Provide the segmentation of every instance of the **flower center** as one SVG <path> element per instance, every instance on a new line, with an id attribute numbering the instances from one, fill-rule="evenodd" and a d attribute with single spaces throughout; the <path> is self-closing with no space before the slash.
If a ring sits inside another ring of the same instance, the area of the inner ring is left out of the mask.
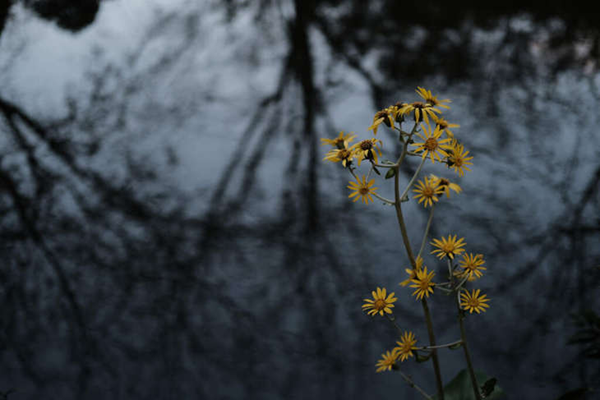
<path id="1" fill-rule="evenodd" d="M 436 126 L 439 126 L 442 130 L 447 128 L 448 127 L 448 123 L 444 120 L 438 120 L 436 124 L 438 125 Z"/>
<path id="2" fill-rule="evenodd" d="M 370 191 L 368 187 L 363 186 L 359 188 L 358 191 L 361 195 L 365 195 L 369 193 Z"/>
<path id="3" fill-rule="evenodd" d="M 375 119 L 384 118 L 388 115 L 387 114 L 385 111 L 378 111 L 375 115 Z"/>
<path id="4" fill-rule="evenodd" d="M 446 243 L 442 246 L 442 250 L 443 252 L 448 254 L 453 252 L 455 249 L 455 247 L 453 243 Z"/>
<path id="5" fill-rule="evenodd" d="M 427 105 L 422 102 L 416 102 L 412 103 L 412 105 L 415 109 L 416 108 L 422 109 L 427 107 Z"/>
<path id="6" fill-rule="evenodd" d="M 454 158 L 453 162 L 456 167 L 460 167 L 463 166 L 463 162 L 462 158 L 458 157 L 454 157 Z"/>
<path id="7" fill-rule="evenodd" d="M 376 113 L 374 119 L 376 120 L 382 118 L 383 118 L 383 122 L 389 127 L 391 127 L 387 112 L 382 110 Z"/>
<path id="8" fill-rule="evenodd" d="M 434 189 L 428 186 L 423 189 L 423 196 L 428 197 L 433 197 L 434 193 Z"/>
<path id="9" fill-rule="evenodd" d="M 474 298 L 470 298 L 468 302 L 469 306 L 475 308 L 479 307 L 480 303 L 478 299 Z"/>
<path id="10" fill-rule="evenodd" d="M 343 149 L 338 152 L 338 158 L 341 160 L 349 158 L 351 156 L 351 152 L 350 151 L 346 149 Z"/>
<path id="11" fill-rule="evenodd" d="M 436 149 L 438 147 L 438 143 L 436 139 L 432 137 L 426 140 L 424 144 L 424 148 L 428 150 L 428 151 L 432 151 Z"/>
<path id="12" fill-rule="evenodd" d="M 381 299 L 377 299 L 374 304 L 374 308 L 378 310 L 382 310 L 386 307 L 387 303 L 383 300 Z"/>
<path id="13" fill-rule="evenodd" d="M 369 141 L 362 141 L 360 144 L 360 148 L 363 150 L 369 150 L 373 148 L 373 144 Z"/>
<path id="14" fill-rule="evenodd" d="M 439 184 L 441 186 L 447 186 L 451 183 L 450 182 L 448 179 L 442 178 L 441 178 Z"/>

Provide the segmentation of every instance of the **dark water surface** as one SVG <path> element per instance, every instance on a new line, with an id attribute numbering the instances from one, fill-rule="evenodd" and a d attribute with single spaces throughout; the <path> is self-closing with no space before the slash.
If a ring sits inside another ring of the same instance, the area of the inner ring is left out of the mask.
<path id="1" fill-rule="evenodd" d="M 442 6 L 426 1 L 407 8 L 394 1 L 161 1 L 65 2 L 8 2 L 0 39 L 0 236 L 0 389 L 11 399 L 205 399 L 359 399 L 418 398 L 395 372 L 376 374 L 374 364 L 398 339 L 395 329 L 379 317 L 372 320 L 361 311 L 362 300 L 378 285 L 395 291 L 399 299 L 394 310 L 400 327 L 414 331 L 421 346 L 428 342 L 420 304 L 397 283 L 405 279 L 406 259 L 393 207 L 348 201 L 348 175 L 339 165 L 322 161 L 326 150 L 318 140 L 351 130 L 365 140 L 375 111 L 398 101 L 418 101 L 415 88 L 420 85 L 453 102 L 445 118 L 462 126 L 454 131 L 474 157 L 472 171 L 458 179 L 464 192 L 438 205 L 430 236 L 457 234 L 466 239 L 468 252 L 485 254 L 487 272 L 478 285 L 491 299 L 489 312 L 467 318 L 467 331 L 475 367 L 496 378 L 509 399 L 555 399 L 570 389 L 599 387 L 598 333 L 591 329 L 580 344 L 568 344 L 579 329 L 575 317 L 589 310 L 599 314 L 600 252 L 600 73 L 600 34 L 592 14 L 550 2 L 522 9 L 492 1 L 485 10 Z M 455 314 L 448 298 L 438 295 L 430 301 L 438 343 L 452 342 L 460 337 Z M 411 241 L 416 248 L 429 214 L 411 200 L 404 208 Z M 401 368 L 430 393 L 436 391 L 430 364 L 407 361 Z M 460 350 L 439 352 L 444 382 L 450 381 L 464 366 Z M 389 130 L 379 129 L 385 158 L 393 159 L 399 149 Z M 428 162 L 424 172 L 454 177 L 456 173 Z M 393 198 L 392 181 L 378 180 L 381 195 Z M 425 263 L 443 276 L 444 266 L 428 255 Z M 407 182 L 418 163 L 411 160 L 400 179 Z"/>

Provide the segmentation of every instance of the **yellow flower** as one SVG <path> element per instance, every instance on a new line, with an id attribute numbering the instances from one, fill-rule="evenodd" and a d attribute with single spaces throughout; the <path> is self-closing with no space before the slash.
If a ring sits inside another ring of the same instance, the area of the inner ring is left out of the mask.
<path id="1" fill-rule="evenodd" d="M 394 127 L 394 120 L 396 111 L 394 107 L 389 107 L 382 110 L 378 111 L 375 115 L 373 119 L 373 124 L 366 130 L 373 130 L 373 132 L 376 136 L 379 125 L 382 123 L 389 127 Z"/>
<path id="2" fill-rule="evenodd" d="M 366 178 L 363 174 L 361 182 L 358 178 L 356 182 L 350 181 L 347 187 L 353 191 L 348 197 L 356 197 L 352 200 L 355 202 L 360 199 L 366 204 L 373 200 L 372 195 L 379 188 L 375 187 L 372 187 L 376 179 L 371 179 L 367 184 Z"/>
<path id="3" fill-rule="evenodd" d="M 398 284 L 401 286 L 404 287 L 411 283 L 413 279 L 415 279 L 417 275 L 416 276 L 416 271 L 417 271 L 421 270 L 423 263 L 423 258 L 419 255 L 415 261 L 416 263 L 416 269 L 410 268 L 406 268 L 405 271 L 408 274 L 408 278 L 404 281 Z"/>
<path id="4" fill-rule="evenodd" d="M 437 117 L 432 118 L 436 121 L 436 126 L 439 127 L 442 132 L 446 133 L 446 135 L 450 138 L 454 138 L 454 133 L 449 129 L 452 128 L 457 128 L 461 126 L 457 124 L 452 124 L 448 122 L 448 121 L 441 117 Z"/>
<path id="5" fill-rule="evenodd" d="M 405 331 L 401 337 L 401 341 L 395 342 L 399 345 L 393 349 L 393 353 L 399 356 L 401 362 L 405 361 L 405 360 L 414 355 L 412 351 L 416 349 L 415 345 L 417 341 L 413 333 Z"/>
<path id="6" fill-rule="evenodd" d="M 437 106 L 442 107 L 448 109 L 450 109 L 450 107 L 443 103 L 448 103 L 452 101 L 449 99 L 437 100 L 437 96 L 433 96 L 431 91 L 425 89 L 420 87 L 415 91 L 426 101 L 426 102 L 432 106 Z"/>
<path id="7" fill-rule="evenodd" d="M 333 149 L 328 152 L 324 158 L 326 160 L 333 162 L 340 162 L 341 160 L 343 166 L 346 167 L 350 165 L 354 157 L 353 152 L 349 149 L 342 148 L 344 149 Z"/>
<path id="8" fill-rule="evenodd" d="M 459 144 L 455 139 L 448 151 L 448 157 L 447 161 L 448 167 L 454 169 L 461 177 L 465 174 L 463 169 L 470 171 L 470 170 L 467 166 L 473 163 L 469 161 L 474 158 L 472 156 L 468 157 L 469 151 L 465 150 L 463 145 Z"/>
<path id="9" fill-rule="evenodd" d="M 457 235 L 451 236 L 453 235 L 449 235 L 447 239 L 442 236 L 441 240 L 435 239 L 430 243 L 434 246 L 439 248 L 432 251 L 431 254 L 435 254 L 441 259 L 446 256 L 453 260 L 454 256 L 465 252 L 464 246 L 466 245 L 463 237 L 456 241 Z"/>
<path id="10" fill-rule="evenodd" d="M 474 290 L 470 293 L 467 291 L 461 293 L 461 302 L 460 304 L 463 309 L 469 311 L 471 314 L 474 311 L 479 314 L 481 312 L 485 312 L 485 309 L 490 307 L 487 303 L 489 300 L 485 294 L 480 295 L 480 290 Z"/>
<path id="11" fill-rule="evenodd" d="M 415 122 L 420 122 L 423 120 L 427 123 L 429 123 L 429 117 L 434 117 L 436 113 L 441 113 L 441 111 L 435 108 L 431 105 L 427 103 L 419 102 L 415 102 L 408 104 L 397 111 L 403 116 L 410 114 L 412 111 L 414 114 L 414 118 Z"/>
<path id="12" fill-rule="evenodd" d="M 372 291 L 373 299 L 364 299 L 365 304 L 362 305 L 363 311 L 370 310 L 366 313 L 369 315 L 374 315 L 378 313 L 383 317 L 384 313 L 391 314 L 392 310 L 390 309 L 394 307 L 393 303 L 398 299 L 394 297 L 394 292 L 390 293 L 386 298 L 386 289 L 377 287 L 376 291 Z"/>
<path id="13" fill-rule="evenodd" d="M 438 185 L 441 189 L 441 193 L 445 193 L 448 198 L 450 197 L 450 190 L 454 190 L 457 194 L 461 192 L 462 191 L 461 187 L 457 184 L 451 182 L 447 179 L 442 177 L 439 177 L 433 174 L 430 174 L 431 179 L 436 180 Z"/>
<path id="14" fill-rule="evenodd" d="M 471 253 L 467 254 L 466 253 L 462 255 L 462 260 L 459 262 L 459 266 L 464 270 L 458 272 L 458 275 L 463 278 L 468 275 L 468 281 L 473 281 L 483 276 L 483 271 L 488 268 L 482 266 L 485 262 L 482 254 L 475 255 Z"/>
<path id="15" fill-rule="evenodd" d="M 333 139 L 321 138 L 322 145 L 326 145 L 328 144 L 335 148 L 342 149 L 347 148 L 349 143 L 353 141 L 356 135 L 351 135 L 353 132 L 346 134 L 341 130 L 337 138 Z"/>
<path id="16" fill-rule="evenodd" d="M 424 131 L 425 135 L 417 134 L 424 142 L 413 144 L 417 147 L 414 152 L 423 152 L 423 158 L 426 158 L 429 154 L 433 164 L 435 162 L 434 158 L 441 162 L 440 155 L 448 157 L 448 153 L 444 149 L 451 146 L 444 144 L 450 141 L 450 139 L 446 139 L 440 140 L 440 136 L 442 135 L 442 131 L 437 126 L 433 132 L 430 126 L 429 130 L 425 126 Z"/>
<path id="17" fill-rule="evenodd" d="M 377 373 L 382 372 L 387 370 L 388 371 L 392 369 L 395 365 L 397 361 L 398 355 L 394 352 L 387 351 L 387 352 L 381 355 L 382 359 L 377 362 L 376 367 L 378 367 L 376 371 Z"/>
<path id="18" fill-rule="evenodd" d="M 354 153 L 357 160 L 359 167 L 363 159 L 373 160 L 376 162 L 378 161 L 377 154 L 378 152 L 381 157 L 381 150 L 379 146 L 382 142 L 378 139 L 372 138 L 373 139 L 364 140 L 352 146 L 351 149 Z"/>
<path id="19" fill-rule="evenodd" d="M 431 281 L 435 274 L 434 271 L 427 273 L 427 267 L 424 267 L 423 269 L 416 272 L 416 278 L 411 280 L 413 284 L 409 287 L 417 289 L 412 293 L 418 299 L 422 299 L 424 296 L 428 298 L 430 293 L 433 293 L 433 286 L 435 286 L 435 283 Z"/>
<path id="20" fill-rule="evenodd" d="M 408 103 L 407 103 L 399 101 L 389 108 L 393 110 L 393 116 L 395 120 L 395 121 L 400 123 L 404 122 L 404 115 L 399 111 L 404 107 L 408 105 Z"/>
<path id="21" fill-rule="evenodd" d="M 432 206 L 434 202 L 438 202 L 438 198 L 437 195 L 443 193 L 443 189 L 439 185 L 438 181 L 432 178 L 424 177 L 423 181 L 419 180 L 415 186 L 417 187 L 412 191 L 417 193 L 414 199 L 418 199 L 418 204 L 424 203 L 424 207 Z"/>

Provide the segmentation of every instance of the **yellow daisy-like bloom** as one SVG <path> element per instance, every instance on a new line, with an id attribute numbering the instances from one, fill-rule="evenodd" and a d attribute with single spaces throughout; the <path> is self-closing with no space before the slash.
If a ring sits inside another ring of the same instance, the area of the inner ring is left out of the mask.
<path id="1" fill-rule="evenodd" d="M 431 91 L 425 89 L 420 87 L 415 91 L 426 101 L 426 102 L 432 106 L 437 106 L 442 107 L 448 109 L 450 109 L 450 107 L 443 103 L 448 103 L 452 101 L 449 99 L 437 100 L 437 96 L 433 96 Z"/>
<path id="2" fill-rule="evenodd" d="M 448 198 L 450 197 L 450 190 L 454 190 L 458 195 L 462 190 L 461 187 L 457 184 L 453 183 L 449 180 L 445 178 L 436 176 L 437 175 L 431 174 L 430 175 L 431 179 L 436 180 L 438 185 L 441 190 L 441 193 L 445 193 Z"/>
<path id="3" fill-rule="evenodd" d="M 382 110 L 378 111 L 375 115 L 373 119 L 373 124 L 366 130 L 373 130 L 373 132 L 376 136 L 379 125 L 383 123 L 390 128 L 394 126 L 395 113 L 396 113 L 395 107 L 389 107 Z"/>
<path id="4" fill-rule="evenodd" d="M 354 132 L 348 134 L 344 134 L 344 131 L 341 131 L 338 136 L 334 139 L 321 138 L 322 145 L 330 145 L 335 148 L 340 149 L 347 148 L 349 143 L 353 141 L 356 135 L 350 135 Z"/>
<path id="5" fill-rule="evenodd" d="M 354 157 L 354 153 L 349 149 L 344 148 L 342 149 L 333 149 L 328 152 L 324 158 L 326 160 L 333 162 L 340 162 L 341 160 L 343 166 L 346 167 L 350 165 Z"/>
<path id="6" fill-rule="evenodd" d="M 435 275 L 435 271 L 427 272 L 427 267 L 424 267 L 422 270 L 416 271 L 416 278 L 411 280 L 413 284 L 409 286 L 416 289 L 413 295 L 418 299 L 423 299 L 423 297 L 429 297 L 429 294 L 433 293 L 433 288 L 435 285 L 435 283 L 431 281 Z"/>
<path id="7" fill-rule="evenodd" d="M 461 294 L 461 302 L 460 304 L 463 309 L 468 311 L 471 313 L 475 312 L 478 313 L 485 312 L 489 306 L 487 303 L 489 300 L 485 294 L 480 295 L 480 289 L 472 290 L 472 292 L 466 291 Z"/>
<path id="8" fill-rule="evenodd" d="M 444 149 L 450 147 L 450 145 L 445 144 L 451 140 L 449 138 L 440 140 L 440 136 L 442 135 L 442 131 L 437 127 L 432 131 L 431 127 L 425 127 L 424 130 L 425 135 L 424 136 L 419 133 L 416 134 L 424 141 L 420 143 L 413 143 L 417 147 L 414 152 L 423 152 L 423 158 L 425 158 L 429 155 L 431 159 L 432 163 L 434 163 L 436 158 L 441 163 L 441 156 L 449 157 L 449 155 Z"/>
<path id="9" fill-rule="evenodd" d="M 381 288 L 377 287 L 376 291 L 372 291 L 373 299 L 364 299 L 365 304 L 362 305 L 363 311 L 367 311 L 368 309 L 367 315 L 375 315 L 378 313 L 383 317 L 384 313 L 391 314 L 392 310 L 390 309 L 394 307 L 393 303 L 398 299 L 394 297 L 394 292 L 390 293 L 386 298 L 387 293 L 385 288 Z"/>
<path id="10" fill-rule="evenodd" d="M 449 257 L 450 259 L 454 259 L 454 256 L 465 252 L 464 246 L 467 244 L 464 242 L 464 238 L 457 239 L 457 235 L 451 236 L 453 235 L 449 235 L 447 239 L 442 236 L 441 240 L 435 239 L 429 244 L 431 244 L 436 247 L 438 247 L 438 249 L 432 251 L 431 254 L 436 254 L 437 257 L 441 259 L 445 257 Z"/>
<path id="11" fill-rule="evenodd" d="M 415 261 L 416 263 L 416 269 L 410 268 L 406 268 L 405 271 L 408 275 L 408 278 L 404 281 L 398 284 L 403 287 L 404 287 L 411 283 L 413 279 L 417 278 L 416 272 L 421 270 L 423 263 L 423 258 L 419 255 Z"/>
<path id="12" fill-rule="evenodd" d="M 406 116 L 412 112 L 414 113 L 414 118 L 415 122 L 419 122 L 424 121 L 429 124 L 429 117 L 434 117 L 436 113 L 441 113 L 440 110 L 427 103 L 419 102 L 414 102 L 404 106 L 398 111 L 402 116 Z"/>
<path id="13" fill-rule="evenodd" d="M 404 107 L 408 105 L 408 103 L 407 103 L 399 101 L 394 104 L 394 105 L 390 107 L 393 111 L 393 116 L 396 122 L 404 122 L 404 115 L 399 111 Z"/>
<path id="14" fill-rule="evenodd" d="M 404 361 L 410 357 L 414 356 L 413 350 L 417 349 L 415 345 L 417 341 L 414 334 L 410 332 L 405 331 L 403 335 L 401 336 L 401 340 L 396 342 L 399 345 L 393 349 L 393 353 L 394 353 L 399 357 L 401 362 Z"/>
<path id="15" fill-rule="evenodd" d="M 373 138 L 372 139 L 364 140 L 352 146 L 351 149 L 354 153 L 357 160 L 359 167 L 363 159 L 375 160 L 373 161 L 378 162 L 377 153 L 381 156 L 381 151 L 380 147 L 381 141 L 377 139 Z"/>
<path id="16" fill-rule="evenodd" d="M 462 177 L 464 174 L 464 170 L 470 171 L 468 165 L 474 164 L 470 160 L 474 158 L 472 156 L 468 157 L 469 151 L 465 150 L 463 145 L 460 144 L 455 140 L 448 151 L 448 157 L 447 161 L 448 167 L 453 169 Z"/>
<path id="17" fill-rule="evenodd" d="M 377 362 L 376 367 L 378 367 L 376 371 L 377 373 L 385 371 L 390 371 L 396 363 L 398 358 L 398 355 L 393 350 L 392 352 L 388 351 L 380 356 L 383 358 Z"/>
<path id="18" fill-rule="evenodd" d="M 356 182 L 352 181 L 349 181 L 349 185 L 346 187 L 354 191 L 347 197 L 356 197 L 352 200 L 355 202 L 360 199 L 366 204 L 373 200 L 372 195 L 379 188 L 375 187 L 371 187 L 374 185 L 375 179 L 371 179 L 367 184 L 366 178 L 363 174 L 361 182 L 358 178 Z"/>
<path id="19" fill-rule="evenodd" d="M 458 271 L 458 275 L 463 278 L 468 275 L 468 281 L 473 281 L 483 276 L 483 271 L 488 268 L 482 266 L 485 262 L 482 254 L 477 254 L 475 255 L 471 253 L 467 254 L 466 253 L 462 255 L 462 259 L 459 263 L 459 265 L 464 271 Z"/>
<path id="20" fill-rule="evenodd" d="M 436 117 L 432 119 L 434 119 L 437 127 L 439 127 L 441 131 L 445 133 L 449 138 L 454 138 L 454 133 L 449 129 L 452 128 L 458 128 L 461 126 L 457 124 L 452 124 L 448 122 L 448 121 L 441 117 Z"/>
<path id="21" fill-rule="evenodd" d="M 426 208 L 433 205 L 433 202 L 439 202 L 437 195 L 443 193 L 443 189 L 439 185 L 438 180 L 431 178 L 424 177 L 423 181 L 419 180 L 415 186 L 416 188 L 412 192 L 416 192 L 415 199 L 418 199 L 418 204 L 424 203 L 424 207 Z"/>

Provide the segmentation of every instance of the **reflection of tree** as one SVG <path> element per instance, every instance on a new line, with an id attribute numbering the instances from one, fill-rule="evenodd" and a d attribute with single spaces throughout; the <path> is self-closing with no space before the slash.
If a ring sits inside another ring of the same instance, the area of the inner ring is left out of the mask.
<path id="1" fill-rule="evenodd" d="M 405 4 L 387 1 L 367 2 L 323 2 L 302 14 L 297 4 L 292 15 L 306 27 L 323 35 L 333 60 L 324 69 L 330 73 L 326 82 L 344 81 L 338 71 L 355 70 L 369 86 L 374 109 L 387 105 L 402 85 L 413 87 L 423 79 L 440 76 L 446 82 L 469 81 L 473 90 L 473 101 L 468 103 L 474 117 L 484 122 L 474 125 L 494 134 L 495 141 L 473 141 L 475 152 L 481 156 L 490 173 L 494 168 L 494 181 L 519 182 L 535 194 L 562 198 L 561 211 L 548 210 L 545 215 L 532 218 L 529 214 L 536 205 L 526 205 L 529 193 L 517 199 L 502 192 L 501 185 L 484 184 L 485 191 L 474 190 L 486 206 L 465 219 L 496 247 L 487 246 L 488 260 L 505 260 L 512 266 L 495 292 L 496 297 L 510 297 L 514 292 L 535 290 L 537 302 L 533 299 L 508 318 L 534 322 L 514 331 L 514 337 L 502 359 L 507 371 L 526 370 L 533 364 L 548 362 L 533 379 L 543 380 L 553 373 L 561 374 L 563 383 L 576 377 L 566 373 L 573 364 L 565 362 L 573 353 L 560 359 L 546 356 L 540 334 L 566 323 L 568 313 L 593 300 L 592 289 L 597 286 L 598 276 L 588 274 L 598 251 L 589 244 L 596 240 L 600 225 L 593 215 L 598 213 L 597 174 L 588 167 L 596 162 L 597 136 L 587 137 L 587 126 L 597 126 L 597 120 L 589 120 L 598 104 L 592 78 L 589 85 L 582 84 L 578 90 L 591 92 L 583 103 L 555 91 L 548 81 L 555 82 L 574 71 L 593 73 L 600 53 L 598 30 L 589 14 L 564 10 L 559 2 L 546 3 L 544 7 L 500 4 L 490 7 L 473 9 L 422 2 L 415 9 L 407 10 Z M 565 136 L 579 142 L 568 153 L 557 151 L 555 143 Z M 585 362 L 572 358 L 577 366 L 581 383 L 591 382 Z M 558 127 L 559 113 L 564 113 L 575 118 L 572 125 Z M 257 15 L 268 15 L 269 3 L 265 2 L 257 9 L 244 9 Z M 532 349 L 529 363 L 512 355 L 523 351 L 523 347 Z M 298 52 L 299 65 L 306 66 L 306 53 L 291 45 L 290 50 Z M 516 119 L 529 133 L 515 132 L 512 124 Z M 378 61 L 376 70 L 362 61 L 374 58 Z M 561 340 L 564 348 L 566 337 L 554 334 L 548 341 Z M 537 149 L 533 158 L 523 153 L 522 148 Z M 326 88 L 314 88 L 320 99 L 325 98 Z M 479 338 L 481 348 L 486 348 L 489 338 Z M 490 357 L 497 357 L 502 350 L 490 350 Z M 506 343 L 506 337 L 498 334 L 498 343 Z M 581 141 L 588 143 L 587 151 L 581 151 Z M 230 2 L 229 14 L 235 14 L 235 6 Z M 523 93 L 510 92 L 515 85 Z M 579 82 L 586 82 L 585 76 L 579 74 Z M 577 104 L 586 104 L 590 107 L 577 108 Z M 549 365 L 558 365 L 555 371 Z"/>
<path id="2" fill-rule="evenodd" d="M 50 21 L 56 22 L 58 26 L 63 29 L 75 32 L 80 30 L 90 25 L 94 21 L 99 8 L 100 0 L 79 0 L 74 2 L 69 0 L 3 0 L 0 4 L 0 36 L 12 9 L 15 4 L 21 3 L 26 7 L 32 10 L 40 17 Z"/>
<path id="3" fill-rule="evenodd" d="M 194 6 L 180 13 L 159 14 L 143 40 L 122 66 L 105 62 L 99 52 L 89 77 L 89 87 L 71 95 L 67 117 L 51 120 L 36 115 L 15 99 L 0 98 L 6 144 L 0 162 L 3 256 L 10 262 L 1 269 L 2 365 L 14 365 L 5 378 L 38 389 L 38 394 L 53 392 L 76 398 L 92 397 L 100 386 L 100 398 L 198 397 L 207 398 L 326 397 L 364 398 L 391 389 L 370 378 L 375 356 L 387 345 L 388 327 L 370 323 L 360 312 L 360 296 L 387 276 L 373 265 L 375 250 L 361 242 L 357 233 L 370 237 L 370 221 L 380 218 L 377 211 L 367 215 L 367 225 L 345 201 L 324 200 L 319 188 L 320 151 L 316 139 L 336 131 L 327 103 L 329 86 L 318 85 L 319 78 L 332 86 L 341 80 L 339 68 L 357 71 L 369 87 L 374 108 L 383 106 L 402 84 L 433 74 L 482 82 L 488 93 L 501 94 L 504 83 L 518 80 L 526 90 L 524 122 L 540 116 L 526 104 L 549 100 L 535 92 L 539 70 L 526 50 L 533 34 L 513 29 L 509 19 L 500 20 L 505 33 L 485 54 L 497 54 L 497 63 L 473 60 L 483 43 L 474 43 L 474 31 L 484 25 L 496 26 L 490 15 L 456 9 L 434 12 L 427 1 L 415 13 L 400 9 L 396 2 L 318 2 L 297 0 L 288 4 L 271 2 L 223 3 L 232 24 L 250 12 L 265 34 L 282 26 L 284 48 L 275 87 L 256 102 L 241 138 L 210 194 L 197 194 L 207 205 L 206 213 L 197 217 L 189 205 L 194 199 L 166 181 L 163 168 L 177 161 L 171 148 L 146 154 L 135 148 L 144 137 L 137 132 L 169 132 L 193 118 L 195 111 L 215 99 L 205 92 L 179 90 L 173 104 L 161 84 L 186 71 L 202 43 L 203 8 Z M 522 345 L 535 345 L 538 330 L 548 326 L 554 314 L 589 302 L 594 281 L 584 279 L 598 231 L 598 174 L 586 171 L 577 152 L 554 157 L 553 171 L 525 163 L 505 163 L 515 141 L 526 141 L 530 147 L 539 146 L 537 135 L 521 136 L 502 120 L 507 109 L 495 96 L 472 105 L 474 115 L 490 117 L 498 146 L 474 140 L 473 148 L 501 178 L 544 183 L 562 196 L 564 212 L 547 216 L 553 223 L 547 233 L 542 225 L 489 185 L 480 195 L 487 205 L 466 220 L 485 237 L 487 260 L 508 260 L 513 266 L 492 298 L 506 298 L 540 280 L 549 292 L 539 295 L 551 303 L 551 312 L 538 305 L 515 311 L 509 317 L 536 322 L 517 331 L 512 341 L 497 335 L 511 354 L 484 353 L 497 321 L 491 322 L 485 336 L 475 337 L 483 357 L 501 357 L 502 363 L 526 370 L 533 361 L 512 357 Z M 262 203 L 263 173 L 275 145 L 283 142 L 288 150 L 280 167 L 281 188 L 270 193 L 270 214 L 257 221 L 245 218 Z M 329 66 L 318 66 L 319 55 L 311 36 L 317 30 L 334 56 Z M 566 45 L 586 24 L 585 18 L 556 41 L 554 50 Z M 425 39 L 416 46 L 407 39 L 419 25 L 427 27 Z M 376 71 L 362 63 L 374 49 L 382 53 Z M 573 64 L 550 56 L 549 71 Z M 408 308 L 400 311 L 404 323 L 419 322 Z M 578 287 L 566 298 L 552 287 Z M 545 276 L 542 265 L 559 272 Z M 541 147 L 539 159 L 554 149 Z M 156 43 L 169 39 L 156 55 Z M 178 87 L 188 86 L 184 73 Z M 384 260 L 396 266 L 403 260 Z"/>

